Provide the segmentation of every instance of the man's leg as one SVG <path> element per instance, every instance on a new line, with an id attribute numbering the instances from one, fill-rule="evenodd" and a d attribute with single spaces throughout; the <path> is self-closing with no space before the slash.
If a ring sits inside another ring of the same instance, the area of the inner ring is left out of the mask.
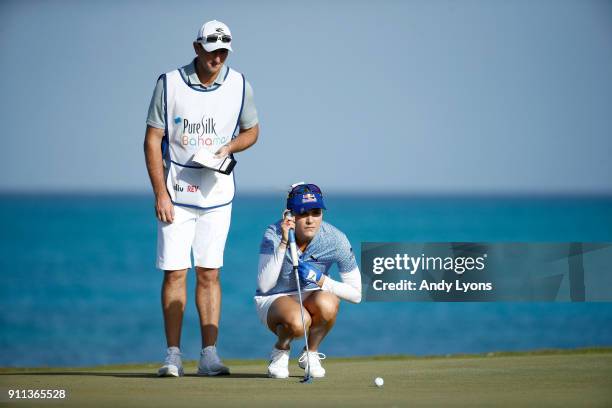
<path id="1" fill-rule="evenodd" d="M 200 211 L 196 226 L 196 232 L 192 246 L 196 268 L 196 303 L 200 319 L 202 343 L 202 348 L 215 345 L 217 339 L 220 315 L 221 301 L 220 269 L 223 264 L 223 255 L 231 218 L 231 204 L 222 207 Z"/>
<path id="2" fill-rule="evenodd" d="M 283 296 L 276 299 L 270 307 L 268 311 L 267 320 L 268 327 L 273 333 L 277 335 L 277 341 L 275 345 L 276 349 L 283 350 L 289 350 L 291 340 L 295 338 L 303 337 L 304 335 L 299 302 L 294 299 L 290 296 Z M 311 325 L 311 317 L 307 310 L 304 310 L 304 316 L 307 331 Z"/>
<path id="3" fill-rule="evenodd" d="M 220 314 L 221 300 L 221 290 L 219 276 L 219 269 L 213 269 L 200 267 L 196 267 L 197 280 L 196 291 L 196 303 L 200 320 L 202 348 L 215 345 L 217 339 Z"/>
<path id="4" fill-rule="evenodd" d="M 157 267 L 164 271 L 164 275 L 161 293 L 161 299 L 167 345 L 166 356 L 164 364 L 158 371 L 158 376 L 183 376 L 183 371 L 180 346 L 182 324 L 186 300 L 186 282 L 187 272 L 191 265 L 191 244 L 193 240 L 195 230 L 197 213 L 191 209 L 178 206 L 174 206 L 174 220 L 170 223 L 158 221 L 157 252 Z"/>
<path id="5" fill-rule="evenodd" d="M 335 295 L 331 293 L 323 291 L 313 291 L 304 301 L 304 306 L 311 316 L 312 320 L 308 336 L 308 343 L 310 352 L 317 351 L 320 344 L 324 338 L 334 326 L 339 308 L 339 298 Z"/>
<path id="6" fill-rule="evenodd" d="M 200 320 L 202 350 L 198 370 L 198 375 L 222 375 L 229 374 L 229 369 L 221 361 L 217 353 L 216 344 L 218 335 L 221 304 L 220 268 L 223 264 L 223 254 L 231 217 L 231 204 L 208 210 L 200 210 L 196 226 L 196 232 L 192 246 L 196 270 L 196 303 Z"/>
<path id="7" fill-rule="evenodd" d="M 198 375 L 204 375 L 209 376 L 229 374 L 229 368 L 222 363 L 217 353 L 216 344 L 218 333 L 221 299 L 221 291 L 219 277 L 219 269 L 196 267 L 197 280 L 196 289 L 196 303 L 199 314 L 201 332 L 202 350 L 198 367 Z"/>
<path id="8" fill-rule="evenodd" d="M 186 301 L 186 283 L 187 269 L 180 270 L 168 270 L 164 272 L 164 276 L 161 293 L 162 307 L 164 319 L 165 332 L 167 344 L 167 354 L 163 365 L 158 371 L 158 376 L 168 376 L 179 377 L 183 375 L 183 370 L 180 350 L 180 346 L 182 323 Z"/>
<path id="9" fill-rule="evenodd" d="M 186 283 L 187 269 L 172 271 L 165 271 L 162 287 L 162 294 L 161 294 L 165 328 L 167 347 L 180 347 L 181 330 L 186 300 Z"/>

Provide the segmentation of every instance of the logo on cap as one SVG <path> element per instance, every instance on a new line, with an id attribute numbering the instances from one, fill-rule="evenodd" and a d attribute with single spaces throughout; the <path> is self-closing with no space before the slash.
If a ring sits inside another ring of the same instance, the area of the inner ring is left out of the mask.
<path id="1" fill-rule="evenodd" d="M 304 194 L 302 198 L 302 203 L 317 202 L 316 196 L 314 194 L 310 194 Z"/>

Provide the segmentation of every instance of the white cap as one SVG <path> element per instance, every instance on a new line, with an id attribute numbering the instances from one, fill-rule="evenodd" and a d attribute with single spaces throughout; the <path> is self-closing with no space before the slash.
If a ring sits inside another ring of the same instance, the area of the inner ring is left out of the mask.
<path id="1" fill-rule="evenodd" d="M 231 45 L 231 32 L 228 26 L 222 22 L 216 20 L 212 20 L 205 23 L 198 32 L 196 41 L 202 44 L 203 47 L 208 53 L 222 48 L 233 52 Z M 218 36 L 216 41 L 213 42 L 207 41 L 207 37 L 213 35 Z M 222 36 L 230 36 L 230 42 L 222 42 Z"/>

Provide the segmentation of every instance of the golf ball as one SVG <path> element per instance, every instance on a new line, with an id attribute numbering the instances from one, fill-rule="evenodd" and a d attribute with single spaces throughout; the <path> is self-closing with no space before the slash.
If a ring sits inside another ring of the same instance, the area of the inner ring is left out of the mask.
<path id="1" fill-rule="evenodd" d="M 383 378 L 379 377 L 376 377 L 374 380 L 375 385 L 378 387 L 382 387 L 384 385 L 384 381 Z"/>

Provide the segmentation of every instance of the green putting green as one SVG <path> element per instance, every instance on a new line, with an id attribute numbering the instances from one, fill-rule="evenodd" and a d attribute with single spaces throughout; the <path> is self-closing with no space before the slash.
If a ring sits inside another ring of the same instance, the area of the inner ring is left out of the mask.
<path id="1" fill-rule="evenodd" d="M 0 404 L 10 403 L 7 390 L 65 389 L 68 396 L 59 404 L 48 401 L 20 400 L 18 406 L 51 404 L 55 406 L 141 406 L 146 407 L 169 406 L 194 406 L 205 407 L 228 406 L 390 406 L 513 406 L 595 406 L 612 407 L 612 348 L 573 350 L 554 350 L 523 353 L 489 353 L 485 355 L 462 355 L 442 357 L 417 357 L 397 356 L 326 359 L 327 378 L 316 379 L 310 384 L 301 384 L 299 380 L 303 374 L 294 357 L 290 363 L 291 378 L 282 380 L 266 378 L 266 362 L 262 360 L 226 360 L 232 371 L 231 377 L 195 377 L 195 361 L 185 364 L 186 377 L 181 378 L 159 378 L 155 376 L 157 364 L 128 365 L 70 369 L 66 368 L 0 369 Z M 373 382 L 376 376 L 384 377 L 384 386 L 378 389 Z"/>

